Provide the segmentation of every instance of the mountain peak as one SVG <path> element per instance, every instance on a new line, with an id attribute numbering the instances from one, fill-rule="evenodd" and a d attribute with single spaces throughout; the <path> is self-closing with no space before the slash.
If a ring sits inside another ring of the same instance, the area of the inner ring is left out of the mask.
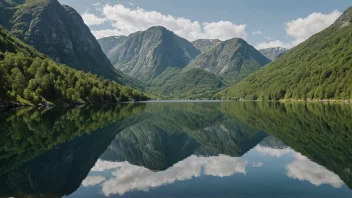
<path id="1" fill-rule="evenodd" d="M 258 51 L 254 47 L 250 45 L 244 40 L 240 38 L 233 38 L 222 42 L 201 54 L 187 67 L 190 68 L 200 68 L 205 70 L 205 71 L 213 73 L 222 77 L 229 82 L 233 83 L 243 78 L 252 72 L 258 69 L 271 62 L 270 60 L 265 57 Z"/>
<path id="2" fill-rule="evenodd" d="M 341 28 L 349 25 L 352 23 L 352 6 L 350 6 L 350 7 L 346 9 L 342 15 L 337 19 L 333 25 L 335 27 Z"/>
<path id="3" fill-rule="evenodd" d="M 40 52 L 48 56 L 57 62 L 65 64 L 73 68 L 93 73 L 118 82 L 121 84 L 133 84 L 132 80 L 120 72 L 115 70 L 110 62 L 105 55 L 96 39 L 88 27 L 84 22 L 80 14 L 73 8 L 65 5 L 61 5 L 57 0 L 6 0 L 7 3 L 10 2 L 10 4 L 1 6 L 4 1 L 0 0 L 0 14 L 4 12 L 6 17 L 0 17 L 0 24 L 8 30 L 15 36 L 26 43 L 32 46 Z"/>
<path id="4" fill-rule="evenodd" d="M 168 32 L 172 32 L 166 28 L 162 26 L 153 26 L 149 28 L 145 31 L 155 31 Z"/>
<path id="5" fill-rule="evenodd" d="M 110 50 L 108 56 L 113 65 L 118 69 L 129 75 L 139 79 L 148 84 L 165 70 L 169 67 L 183 68 L 194 58 L 200 53 L 191 43 L 168 30 L 164 27 L 160 26 L 155 26 L 143 31 L 137 32 L 128 36 L 122 43 Z"/>

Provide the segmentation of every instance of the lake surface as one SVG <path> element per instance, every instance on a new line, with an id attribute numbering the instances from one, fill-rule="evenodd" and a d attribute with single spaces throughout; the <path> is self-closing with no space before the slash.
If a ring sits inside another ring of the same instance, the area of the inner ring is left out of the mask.
<path id="1" fill-rule="evenodd" d="M 242 102 L 217 102 L 183 101 L 181 102 L 160 102 L 94 106 L 75 108 L 56 107 L 51 109 L 41 109 L 27 108 L 0 112 L 0 197 L 42 196 L 47 197 L 161 197 L 165 198 L 188 197 L 222 197 L 251 198 L 258 197 L 271 198 L 275 197 L 304 198 L 352 197 L 352 104 Z"/>

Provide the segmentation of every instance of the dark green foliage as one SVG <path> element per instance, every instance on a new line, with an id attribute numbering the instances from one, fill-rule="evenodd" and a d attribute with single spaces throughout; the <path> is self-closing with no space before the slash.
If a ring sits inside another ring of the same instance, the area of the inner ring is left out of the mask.
<path id="1" fill-rule="evenodd" d="M 1 49 L 0 66 L 0 83 L 1 97 L 6 100 L 17 101 L 21 103 L 27 103 L 21 99 L 24 99 L 33 104 L 52 102 L 57 104 L 78 102 L 89 103 L 97 103 L 116 102 L 132 100 L 146 100 L 147 98 L 144 94 L 136 90 L 122 86 L 113 81 L 103 79 L 102 77 L 81 71 L 78 71 L 67 66 L 59 64 L 43 56 L 38 52 L 12 37 L 7 31 L 0 27 L 0 45 L 4 44 L 8 47 Z"/>
<path id="2" fill-rule="evenodd" d="M 236 99 L 240 98 L 249 99 L 269 100 L 290 99 L 352 99 L 352 24 L 352 8 L 349 8 L 332 26 L 313 36 L 303 43 L 299 45 L 271 64 L 249 76 L 233 86 L 219 93 L 215 98 L 228 99 Z"/>
<path id="3" fill-rule="evenodd" d="M 191 69 L 185 70 L 170 68 L 166 70 L 153 81 L 150 89 L 149 90 L 150 92 L 159 94 L 173 98 L 178 99 L 182 98 L 185 99 L 194 99 L 211 98 L 219 89 L 225 88 L 226 84 L 222 78 L 215 75 L 202 69 Z"/>
<path id="4" fill-rule="evenodd" d="M 117 105 L 110 105 L 88 106 L 77 108 L 64 108 L 60 107 L 49 109 L 28 108 L 24 109 L 5 111 L 1 111 L 0 118 L 0 186 L 0 196 L 27 197 L 26 195 L 30 195 L 36 197 L 59 197 L 73 193 L 80 185 L 101 154 L 120 130 L 125 127 L 121 122 L 128 124 L 128 119 L 137 113 L 137 115 L 143 110 L 144 104 L 135 105 L 131 104 L 119 104 Z"/>
<path id="5" fill-rule="evenodd" d="M 120 104 L 116 105 L 90 106 L 82 108 L 68 108 L 56 107 L 52 109 L 45 109 L 27 108 L 19 110 L 13 110 L 9 112 L 1 111 L 0 122 L 0 175 L 6 170 L 14 168 L 15 164 L 20 164 L 50 149 L 59 144 L 66 142 L 83 135 L 88 134 L 98 129 L 103 128 L 110 124 L 114 123 L 121 119 L 126 119 L 131 115 L 140 113 L 144 106 L 142 105 L 134 105 Z"/>

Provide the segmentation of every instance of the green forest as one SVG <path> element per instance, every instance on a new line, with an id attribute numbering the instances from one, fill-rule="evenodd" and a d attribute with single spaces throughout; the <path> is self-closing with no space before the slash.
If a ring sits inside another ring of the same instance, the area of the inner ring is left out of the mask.
<path id="1" fill-rule="evenodd" d="M 38 52 L 31 47 L 23 43 L 9 33 L 0 26 L 0 97 L 4 100 L 16 101 L 21 103 L 37 105 L 43 103 L 48 104 L 52 103 L 56 104 L 89 103 L 114 103 L 123 101 L 140 100 L 146 100 L 149 98 L 140 91 L 120 85 L 115 82 L 93 74 L 73 69 L 65 65 L 56 63 Z"/>

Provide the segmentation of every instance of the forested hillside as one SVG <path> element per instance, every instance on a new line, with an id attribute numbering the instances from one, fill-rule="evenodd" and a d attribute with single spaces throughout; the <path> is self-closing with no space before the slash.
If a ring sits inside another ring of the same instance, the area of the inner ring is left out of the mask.
<path id="1" fill-rule="evenodd" d="M 70 103 L 96 103 L 115 102 L 133 100 L 146 100 L 148 97 L 141 92 L 127 87 L 122 86 L 113 81 L 105 79 L 96 75 L 75 70 L 63 64 L 59 64 L 48 58 L 31 47 L 22 42 L 0 26 L 0 97 L 1 101 L 16 101 L 20 103 L 39 105 L 40 104 L 48 104 L 53 103 L 57 104 Z"/>
<path id="2" fill-rule="evenodd" d="M 114 80 L 120 84 L 134 87 L 140 89 L 145 88 L 143 83 L 113 68 L 112 65 L 102 50 L 98 42 L 89 29 L 78 12 L 74 9 L 66 5 L 61 5 L 58 0 L 0 0 L 0 24 L 12 34 L 28 45 L 32 46 L 40 52 L 46 55 L 56 62 L 64 64 L 73 68 L 98 75 L 108 79 Z"/>
<path id="3" fill-rule="evenodd" d="M 303 99 L 352 99 L 352 24 L 352 7 L 350 7 L 344 13 L 335 23 L 326 29 L 310 38 L 306 41 L 299 45 L 271 64 L 256 72 L 250 75 L 238 83 L 216 95 L 216 98 L 227 99 L 237 99 L 242 98 L 256 100 Z"/>

